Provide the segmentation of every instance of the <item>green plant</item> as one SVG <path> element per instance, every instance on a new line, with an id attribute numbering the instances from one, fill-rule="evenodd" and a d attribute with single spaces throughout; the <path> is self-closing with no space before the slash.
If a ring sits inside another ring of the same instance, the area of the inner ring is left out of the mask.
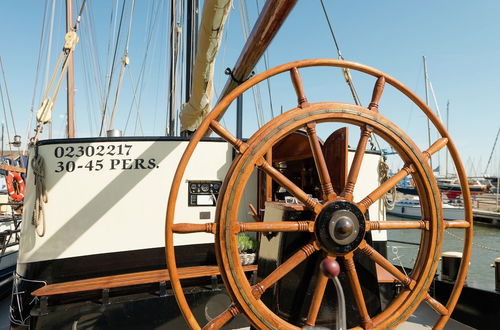
<path id="1" fill-rule="evenodd" d="M 256 252 L 256 251 L 258 247 L 258 242 L 247 234 L 241 234 L 239 235 L 238 236 L 238 250 L 240 253 L 245 252 L 249 253 Z"/>

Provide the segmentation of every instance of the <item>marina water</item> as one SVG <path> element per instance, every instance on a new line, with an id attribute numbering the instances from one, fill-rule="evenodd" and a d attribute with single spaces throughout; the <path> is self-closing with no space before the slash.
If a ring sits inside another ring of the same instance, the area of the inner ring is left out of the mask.
<path id="1" fill-rule="evenodd" d="M 500 257 L 500 228 L 485 225 L 475 222 L 474 227 L 472 253 L 467 278 L 466 285 L 488 290 L 495 290 L 495 269 L 493 266 L 496 258 Z M 388 235 L 387 252 L 389 260 L 394 264 L 400 266 L 402 265 L 411 268 L 414 264 L 418 250 L 416 245 L 410 244 L 420 242 L 420 230 L 389 230 Z M 462 252 L 463 246 L 464 229 L 447 228 L 444 234 L 442 252 L 453 251 Z M 388 215 L 388 220 L 408 220 L 389 215 Z M 441 262 L 438 271 L 440 273 Z M 408 244 L 400 243 L 407 242 Z"/>

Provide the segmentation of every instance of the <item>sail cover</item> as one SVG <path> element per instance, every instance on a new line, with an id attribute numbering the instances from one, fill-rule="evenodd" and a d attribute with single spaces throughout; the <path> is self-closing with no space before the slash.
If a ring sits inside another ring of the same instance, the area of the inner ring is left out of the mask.
<path id="1" fill-rule="evenodd" d="M 200 25 L 198 46 L 193 73 L 192 92 L 189 101 L 182 106 L 182 110 L 180 114 L 181 131 L 195 131 L 211 108 L 211 102 L 213 95 L 213 81 L 215 61 L 221 42 L 223 32 L 223 28 L 232 4 L 232 0 L 207 0 L 204 4 L 202 19 Z"/>

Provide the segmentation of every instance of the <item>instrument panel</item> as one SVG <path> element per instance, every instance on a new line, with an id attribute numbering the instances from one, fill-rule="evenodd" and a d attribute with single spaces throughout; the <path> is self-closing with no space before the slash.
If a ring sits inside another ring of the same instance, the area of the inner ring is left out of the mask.
<path id="1" fill-rule="evenodd" d="M 223 181 L 188 181 L 188 206 L 215 206 L 219 193 Z"/>

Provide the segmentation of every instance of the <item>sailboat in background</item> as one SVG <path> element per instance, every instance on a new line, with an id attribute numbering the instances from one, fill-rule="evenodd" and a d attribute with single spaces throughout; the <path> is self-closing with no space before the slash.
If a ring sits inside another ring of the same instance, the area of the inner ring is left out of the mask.
<path id="1" fill-rule="evenodd" d="M 19 241 L 19 235 L 25 190 L 25 186 L 24 182 L 28 159 L 27 155 L 23 154 L 20 149 L 21 142 L 16 130 L 9 92 L 2 58 L 0 56 L 0 67 L 2 78 L 0 82 L 0 97 L 2 102 L 4 118 L 2 123 L 1 136 L 2 144 L 0 154 L 0 181 L 1 185 L 0 190 L 0 296 L 5 296 L 11 289 L 13 277 L 12 274 L 15 269 L 18 255 Z M 5 130 L 7 134 L 7 143 L 10 150 L 4 150 Z M 13 133 L 12 140 L 9 127 L 11 126 Z M 7 113 L 10 113 L 10 118 L 7 117 Z"/>

